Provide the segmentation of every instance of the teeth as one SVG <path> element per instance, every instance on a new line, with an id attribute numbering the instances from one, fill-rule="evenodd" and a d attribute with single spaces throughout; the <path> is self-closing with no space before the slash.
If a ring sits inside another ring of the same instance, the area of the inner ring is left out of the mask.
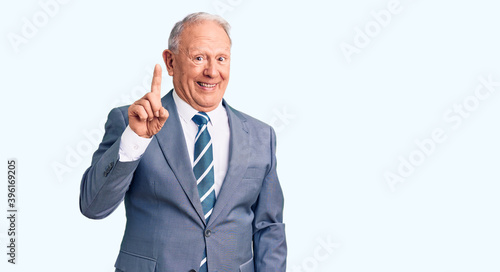
<path id="1" fill-rule="evenodd" d="M 216 86 L 216 84 L 210 84 L 199 82 L 198 83 L 199 85 L 205 87 L 211 88 Z"/>

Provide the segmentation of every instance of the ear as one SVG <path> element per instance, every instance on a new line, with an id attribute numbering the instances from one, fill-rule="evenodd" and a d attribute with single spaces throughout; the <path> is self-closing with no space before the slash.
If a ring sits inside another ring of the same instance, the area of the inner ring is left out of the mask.
<path id="1" fill-rule="evenodd" d="M 165 50 L 164 50 L 162 55 L 169 75 L 172 76 L 173 76 L 174 72 L 173 68 L 174 64 L 174 59 L 175 55 L 174 54 L 171 50 L 167 49 Z"/>

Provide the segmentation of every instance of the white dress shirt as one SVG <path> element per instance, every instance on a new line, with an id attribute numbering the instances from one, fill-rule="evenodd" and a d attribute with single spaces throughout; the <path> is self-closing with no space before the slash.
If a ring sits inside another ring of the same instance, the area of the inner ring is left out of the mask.
<path id="1" fill-rule="evenodd" d="M 226 110 L 221 101 L 217 108 L 210 112 L 206 112 L 210 119 L 210 121 L 207 125 L 208 130 L 211 137 L 213 148 L 215 194 L 218 195 L 227 171 L 229 156 L 229 148 L 230 134 L 229 123 Z M 198 111 L 192 107 L 178 96 L 174 90 L 173 95 L 185 139 L 187 150 L 192 165 L 194 161 L 194 141 L 199 128 L 191 119 Z M 144 153 L 152 138 L 145 138 L 138 136 L 128 125 L 121 137 L 119 152 L 119 161 L 124 162 L 138 160 Z"/>

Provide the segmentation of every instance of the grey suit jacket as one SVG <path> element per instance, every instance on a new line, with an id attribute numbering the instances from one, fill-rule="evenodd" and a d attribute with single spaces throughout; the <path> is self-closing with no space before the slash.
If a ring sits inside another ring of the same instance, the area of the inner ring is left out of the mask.
<path id="1" fill-rule="evenodd" d="M 93 157 L 91 166 L 84 173 L 81 184 L 80 201 L 81 212 L 89 218 L 101 219 L 113 212 L 124 198 L 127 219 L 126 228 L 115 267 L 117 271 L 148 272 L 168 272 L 197 271 L 205 246 L 207 251 L 208 269 L 214 272 L 285 271 L 287 250 L 284 226 L 282 220 L 283 196 L 276 171 L 275 144 L 275 133 L 271 127 L 230 107 L 223 101 L 227 111 L 230 128 L 230 152 L 228 170 L 209 221 L 205 221 L 177 110 L 171 92 L 162 98 L 162 105 L 168 110 L 170 115 L 161 131 L 155 135 L 141 159 L 131 162 L 120 162 L 118 154 L 121 134 L 128 124 L 127 106 L 113 109 L 109 114 L 104 137 Z"/>

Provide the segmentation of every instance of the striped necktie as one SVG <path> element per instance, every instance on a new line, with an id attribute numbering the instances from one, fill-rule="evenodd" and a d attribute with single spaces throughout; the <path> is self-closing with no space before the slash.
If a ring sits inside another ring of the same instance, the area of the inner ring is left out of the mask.
<path id="1" fill-rule="evenodd" d="M 207 128 L 207 124 L 210 119 L 205 112 L 198 112 L 192 119 L 198 126 L 198 132 L 195 139 L 193 171 L 197 182 L 197 186 L 200 199 L 205 219 L 205 222 L 208 222 L 215 203 L 214 178 L 214 174 L 213 155 L 211 138 Z M 206 255 L 206 248 L 200 265 L 200 272 L 209 271 L 207 270 Z"/>

